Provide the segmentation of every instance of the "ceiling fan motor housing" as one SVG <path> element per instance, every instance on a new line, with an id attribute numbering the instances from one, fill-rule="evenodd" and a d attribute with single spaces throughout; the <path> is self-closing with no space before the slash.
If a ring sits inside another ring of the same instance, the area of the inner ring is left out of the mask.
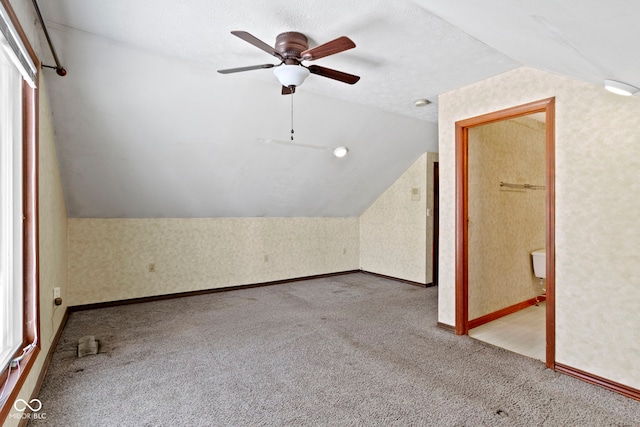
<path id="1" fill-rule="evenodd" d="M 276 37 L 275 50 L 281 54 L 284 59 L 284 63 L 288 65 L 297 65 L 300 61 L 296 58 L 300 57 L 301 52 L 308 50 L 308 39 L 304 34 L 297 32 L 285 32 L 280 34 Z"/>

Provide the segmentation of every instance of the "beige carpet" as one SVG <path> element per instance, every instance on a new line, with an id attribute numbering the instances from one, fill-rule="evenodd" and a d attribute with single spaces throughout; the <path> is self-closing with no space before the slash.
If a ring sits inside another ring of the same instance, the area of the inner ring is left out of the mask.
<path id="1" fill-rule="evenodd" d="M 436 327 L 437 288 L 421 288 L 360 273 L 324 279 L 73 313 L 70 317 L 40 394 L 46 419 L 29 423 L 35 426 L 421 426 L 640 426 L 640 403 L 545 368 L 541 362 L 464 337 L 458 337 Z M 95 335 L 101 342 L 101 354 L 76 359 L 76 343 L 84 335 Z"/>

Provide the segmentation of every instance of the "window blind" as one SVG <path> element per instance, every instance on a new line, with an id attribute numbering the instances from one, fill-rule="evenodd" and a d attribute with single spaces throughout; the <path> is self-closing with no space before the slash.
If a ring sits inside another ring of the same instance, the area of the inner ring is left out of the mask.
<path id="1" fill-rule="evenodd" d="M 18 34 L 11 22 L 7 13 L 3 6 L 0 3 L 0 32 L 2 35 L 2 47 L 5 51 L 16 67 L 20 72 L 23 78 L 32 88 L 36 88 L 36 75 L 37 70 Z"/>

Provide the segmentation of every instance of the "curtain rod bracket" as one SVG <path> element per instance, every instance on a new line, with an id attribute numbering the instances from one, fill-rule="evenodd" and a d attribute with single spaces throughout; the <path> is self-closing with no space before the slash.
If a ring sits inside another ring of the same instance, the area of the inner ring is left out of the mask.
<path id="1" fill-rule="evenodd" d="M 66 69 L 63 67 L 52 66 L 43 64 L 40 65 L 44 68 L 46 68 L 55 69 L 57 74 L 61 76 L 65 76 L 67 73 Z"/>

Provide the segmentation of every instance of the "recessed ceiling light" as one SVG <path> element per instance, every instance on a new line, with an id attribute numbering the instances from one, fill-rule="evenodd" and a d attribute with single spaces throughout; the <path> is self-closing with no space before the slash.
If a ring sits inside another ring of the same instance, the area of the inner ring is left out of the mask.
<path id="1" fill-rule="evenodd" d="M 431 103 L 430 102 L 428 99 L 419 99 L 415 101 L 414 104 L 417 107 L 422 107 L 427 105 Z"/>
<path id="2" fill-rule="evenodd" d="M 620 95 L 626 96 L 630 96 L 639 91 L 640 89 L 634 86 L 628 84 L 613 80 L 605 80 L 605 89 L 613 93 Z"/>
<path id="3" fill-rule="evenodd" d="M 341 146 L 334 149 L 333 153 L 335 157 L 340 158 L 344 157 L 346 156 L 348 152 L 348 148 L 343 146 Z"/>

